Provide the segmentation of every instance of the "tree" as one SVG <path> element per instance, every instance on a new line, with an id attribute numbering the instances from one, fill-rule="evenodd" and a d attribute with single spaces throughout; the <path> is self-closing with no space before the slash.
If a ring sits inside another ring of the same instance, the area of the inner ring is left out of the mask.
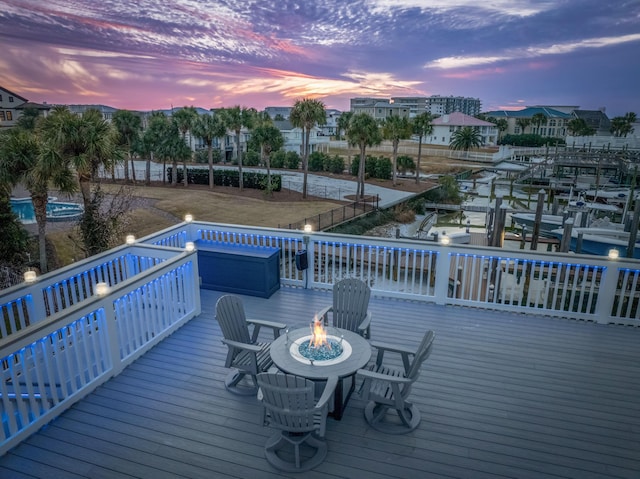
<path id="1" fill-rule="evenodd" d="M 418 135 L 419 142 L 416 171 L 416 184 L 420 183 L 421 163 L 421 154 L 423 138 L 429 135 L 433 132 L 433 127 L 432 123 L 434 118 L 431 113 L 426 111 L 413 118 L 413 130 L 414 134 Z"/>
<path id="2" fill-rule="evenodd" d="M 308 166 L 310 135 L 312 128 L 317 125 L 322 125 L 326 123 L 326 112 L 324 103 L 320 100 L 307 98 L 302 100 L 296 100 L 290 115 L 291 124 L 295 127 L 301 128 L 303 140 L 302 147 L 303 181 L 303 186 L 302 193 L 303 199 L 307 197 Z"/>
<path id="3" fill-rule="evenodd" d="M 40 115 L 40 111 L 34 107 L 27 107 L 23 110 L 21 115 L 16 122 L 16 126 L 24 130 L 34 130 L 36 125 L 37 120 Z"/>
<path id="4" fill-rule="evenodd" d="M 494 123 L 498 129 L 499 133 L 499 138 L 503 132 L 507 131 L 508 127 L 508 121 L 503 118 L 499 118 L 501 119 L 497 119 L 491 123 Z"/>
<path id="5" fill-rule="evenodd" d="M 547 116 L 542 113 L 537 113 L 532 116 L 531 120 L 531 124 L 536 127 L 536 133 L 539 133 L 539 128 L 543 125 L 547 123 Z"/>
<path id="6" fill-rule="evenodd" d="M 40 269 L 42 273 L 48 272 L 48 266 L 46 250 L 46 236 L 47 208 L 50 184 L 63 192 L 69 193 L 74 191 L 76 186 L 75 179 L 72 172 L 59 156 L 42 145 L 40 139 L 34 130 L 27 130 L 17 127 L 4 134 L 0 143 L 0 160 L 1 177 L 12 186 L 22 184 L 30 193 L 36 221 L 38 228 L 38 236 Z"/>
<path id="7" fill-rule="evenodd" d="M 171 115 L 176 124 L 182 136 L 183 141 L 186 143 L 186 133 L 191 130 L 194 122 L 198 116 L 197 110 L 193 106 L 187 107 L 186 106 Z M 183 175 L 184 187 L 188 186 L 188 179 L 186 162 L 191 156 L 183 158 Z M 172 185 L 176 187 L 177 172 L 173 172 L 175 173 L 172 179 Z M 189 144 L 189 149 L 191 152 L 191 145 Z M 178 168 L 176 164 L 174 168 Z"/>
<path id="8" fill-rule="evenodd" d="M 350 120 L 353 115 L 353 112 L 349 111 L 347 112 L 343 112 L 338 118 L 336 123 L 337 129 L 337 139 L 340 140 L 343 131 L 346 132 L 348 125 Z"/>
<path id="9" fill-rule="evenodd" d="M 466 152 L 470 149 L 480 147 L 482 144 L 482 139 L 480 133 L 475 128 L 468 126 L 456 130 L 451 136 L 450 148 L 454 150 L 463 150 Z"/>
<path id="10" fill-rule="evenodd" d="M 219 115 L 212 113 L 198 116 L 193 125 L 193 135 L 203 140 L 207 146 L 208 152 L 209 180 L 209 188 L 213 189 L 214 185 L 213 164 L 213 140 L 226 134 L 226 126 Z"/>
<path id="11" fill-rule="evenodd" d="M 247 108 L 239 106 L 235 106 L 230 108 L 224 109 L 222 111 L 224 122 L 227 128 L 235 132 L 236 150 L 239 172 L 239 189 L 243 190 L 242 154 L 240 137 L 242 128 L 243 126 L 249 129 L 253 127 L 254 121 L 257 111 L 253 108 Z"/>
<path id="12" fill-rule="evenodd" d="M 406 117 L 402 117 L 397 115 L 393 115 L 386 118 L 381 125 L 383 138 L 392 142 L 392 182 L 393 186 L 396 186 L 397 170 L 397 163 L 398 149 L 400 141 L 401 140 L 410 138 L 413 130 L 410 120 Z"/>
<path id="13" fill-rule="evenodd" d="M 12 210 L 10 202 L 10 193 L 6 187 L 8 185 L 0 185 L 0 237 L 3 239 L 0 243 L 0 266 L 9 268 L 11 272 L 20 272 L 26 261 L 26 252 L 28 248 L 29 240 L 29 236 L 16 214 Z M 0 288 L 10 286 L 10 284 L 5 286 L 0 282 Z"/>
<path id="14" fill-rule="evenodd" d="M 611 121 L 610 132 L 616 137 L 625 137 L 634 131 L 633 124 L 636 120 L 636 114 L 632 112 L 627 112 L 624 116 L 620 116 L 612 118 Z"/>
<path id="15" fill-rule="evenodd" d="M 119 134 L 119 143 L 124 146 L 127 154 L 127 158 L 124 162 L 125 168 L 124 167 L 125 183 L 129 181 L 127 162 L 131 160 L 132 177 L 133 183 L 136 184 L 135 167 L 132 152 L 133 146 L 140 140 L 141 120 L 140 116 L 129 110 L 118 110 L 113 115 L 112 121 L 116 128 Z"/>
<path id="16" fill-rule="evenodd" d="M 85 210 L 91 200 L 90 185 L 100 167 L 107 169 L 118 159 L 117 142 L 117 132 L 114 126 L 109 123 L 102 117 L 102 113 L 96 109 L 89 109 L 82 116 L 71 113 L 66 106 L 56 106 L 49 115 L 39 122 L 38 129 L 50 155 L 56 155 L 63 164 L 70 164 L 76 171 Z"/>
<path id="17" fill-rule="evenodd" d="M 172 172 L 171 183 L 173 186 L 177 185 L 178 170 L 177 165 L 179 161 L 185 161 L 191 157 L 191 151 L 182 136 L 175 121 L 168 121 L 163 127 L 161 140 L 156 150 L 158 154 L 163 160 L 163 165 L 167 158 L 172 162 Z M 182 174 L 188 174 L 185 170 Z"/>
<path id="18" fill-rule="evenodd" d="M 595 134 L 596 130 L 588 125 L 584 118 L 573 118 L 567 122 L 567 130 L 574 136 L 589 136 Z"/>
<path id="19" fill-rule="evenodd" d="M 252 141 L 255 141 L 259 145 L 261 161 L 266 163 L 267 173 L 267 191 L 271 192 L 271 158 L 271 153 L 280 149 L 284 146 L 284 139 L 279 129 L 270 121 L 263 121 L 252 131 Z"/>
<path id="20" fill-rule="evenodd" d="M 94 221 L 93 215 L 101 214 L 101 208 L 95 197 L 91 193 L 91 182 L 96 180 L 98 168 L 108 169 L 114 161 L 119 160 L 119 152 L 116 145 L 118 134 L 114 126 L 103 118 L 102 113 L 96 109 L 89 109 L 81 116 L 72 113 L 65 107 L 54 107 L 53 111 L 38 123 L 38 131 L 40 132 L 46 157 L 54 159 L 66 165 L 70 165 L 75 169 L 84 205 L 84 212 L 81 222 L 94 223 L 105 229 L 98 232 L 102 235 L 107 235 L 115 230 L 113 225 L 121 220 L 121 214 L 117 214 L 107 222 Z M 95 246 L 92 242 L 93 238 L 100 235 L 86 235 L 86 229 L 81 229 L 83 243 L 85 251 L 96 252 Z"/>
<path id="21" fill-rule="evenodd" d="M 366 155 L 366 148 L 372 146 L 379 145 L 382 141 L 382 136 L 377 122 L 373 117 L 365 113 L 355 113 L 351 118 L 347 127 L 346 134 L 350 145 L 359 146 L 360 156 L 358 168 L 358 182 L 356 196 L 364 200 L 365 169 Z"/>
<path id="22" fill-rule="evenodd" d="M 140 147 L 141 152 L 146 156 L 145 179 L 145 184 L 149 187 L 151 180 L 150 176 L 151 170 L 151 162 L 160 148 L 166 132 L 169 126 L 169 121 L 166 115 L 162 112 L 152 112 L 147 127 L 142 136 Z M 162 180 L 164 185 L 166 182 L 166 157 L 162 157 L 163 163 L 163 175 Z"/>
<path id="23" fill-rule="evenodd" d="M 524 134 L 526 129 L 530 124 L 531 123 L 531 119 L 527 118 L 518 118 L 516 119 L 516 123 L 521 129 L 521 134 Z"/>

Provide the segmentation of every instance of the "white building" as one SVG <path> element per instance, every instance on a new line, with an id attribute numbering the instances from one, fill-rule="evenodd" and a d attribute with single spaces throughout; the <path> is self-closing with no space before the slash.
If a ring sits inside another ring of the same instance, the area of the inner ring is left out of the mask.
<path id="1" fill-rule="evenodd" d="M 289 120 L 282 121 L 274 121 L 274 125 L 280 130 L 284 138 L 284 145 L 283 147 L 285 151 L 293 151 L 302 156 L 302 147 L 303 143 L 302 130 L 301 128 L 293 127 Z M 309 153 L 326 150 L 329 143 L 330 137 L 322 134 L 322 131 L 317 127 L 311 129 L 309 144 L 310 149 Z"/>
<path id="2" fill-rule="evenodd" d="M 483 145 L 488 146 L 492 146 L 496 145 L 498 137 L 498 129 L 495 124 L 478 119 L 474 117 L 457 112 L 446 114 L 432 121 L 433 131 L 432 135 L 426 138 L 425 142 L 436 145 L 449 146 L 451 142 L 451 138 L 455 131 L 465 127 L 472 127 L 478 131 L 482 139 Z"/>

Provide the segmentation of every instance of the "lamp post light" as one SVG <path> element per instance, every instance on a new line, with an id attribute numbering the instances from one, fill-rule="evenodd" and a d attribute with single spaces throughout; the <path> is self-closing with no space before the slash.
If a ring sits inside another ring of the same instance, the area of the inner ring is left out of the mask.
<path id="1" fill-rule="evenodd" d="M 188 223 L 192 222 L 193 220 L 194 219 L 192 214 L 186 214 L 184 218 L 184 221 Z"/>
<path id="2" fill-rule="evenodd" d="M 134 242 L 135 244 L 135 235 L 131 234 L 130 234 L 126 236 L 125 241 L 127 245 L 132 245 Z"/>
<path id="3" fill-rule="evenodd" d="M 29 270 L 24 273 L 24 281 L 27 283 L 32 283 L 36 281 L 37 277 L 36 272 L 32 270 Z"/>

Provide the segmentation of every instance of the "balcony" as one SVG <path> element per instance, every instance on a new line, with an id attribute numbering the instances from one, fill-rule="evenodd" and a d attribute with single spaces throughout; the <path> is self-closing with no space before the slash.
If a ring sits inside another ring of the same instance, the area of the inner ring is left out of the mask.
<path id="1" fill-rule="evenodd" d="M 341 421 L 329 420 L 327 435 L 329 456 L 309 477 L 577 477 L 634 477 L 640 469 L 640 332 L 637 307 L 638 261 L 473 248 L 278 230 L 190 222 L 4 292 L 1 303 L 5 319 L 0 342 L 3 379 L 0 387 L 3 428 L 0 477 L 280 477 L 263 458 L 263 447 L 272 430 L 262 427 L 258 400 L 231 395 L 223 388 L 225 351 L 213 309 L 220 292 L 198 288 L 197 251 L 186 251 L 186 242 L 202 240 L 280 248 L 280 289 L 268 298 L 242 296 L 249 316 L 282 321 L 293 327 L 307 325 L 314 312 L 331 302 L 330 285 L 340 277 L 357 276 L 372 285 L 373 337 L 413 346 L 425 328 L 436 331 L 436 345 L 411 395 L 424 417 L 414 434 L 388 437 L 369 428 L 363 418 L 364 403 L 354 396 Z M 297 271 L 294 254 L 303 247 L 309 254 L 309 270 Z M 97 282 L 110 285 L 105 295 L 95 295 Z"/>

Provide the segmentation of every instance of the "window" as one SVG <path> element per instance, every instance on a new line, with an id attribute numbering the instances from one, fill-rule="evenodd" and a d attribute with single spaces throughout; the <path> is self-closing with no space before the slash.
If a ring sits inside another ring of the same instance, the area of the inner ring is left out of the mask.
<path id="1" fill-rule="evenodd" d="M 455 131 L 455 127 L 454 126 L 450 126 L 449 130 L 450 132 L 454 132 Z"/>
<path id="2" fill-rule="evenodd" d="M 9 95 L 8 99 L 11 104 L 14 100 L 14 97 L 10 96 Z"/>
<path id="3" fill-rule="evenodd" d="M 2 100 L 2 96 L 0 93 L 0 103 Z"/>
<path id="4" fill-rule="evenodd" d="M 554 119 L 550 119 L 549 122 L 549 126 L 552 127 L 556 126 L 556 120 Z"/>
<path id="5" fill-rule="evenodd" d="M 12 121 L 12 113 L 11 111 L 7 111 L 6 114 L 7 121 Z"/>
<path id="6" fill-rule="evenodd" d="M 4 111 L 0 111 L 0 121 L 5 121 L 5 113 Z"/>
<path id="7" fill-rule="evenodd" d="M 520 134 L 520 127 L 517 127 L 517 125 L 514 129 L 514 134 Z"/>
<path id="8" fill-rule="evenodd" d="M 540 131 L 540 135 L 545 136 L 546 136 L 547 132 L 547 128 L 541 128 Z"/>
<path id="9" fill-rule="evenodd" d="M 549 136 L 554 136 L 555 134 L 555 128 L 549 128 Z"/>

